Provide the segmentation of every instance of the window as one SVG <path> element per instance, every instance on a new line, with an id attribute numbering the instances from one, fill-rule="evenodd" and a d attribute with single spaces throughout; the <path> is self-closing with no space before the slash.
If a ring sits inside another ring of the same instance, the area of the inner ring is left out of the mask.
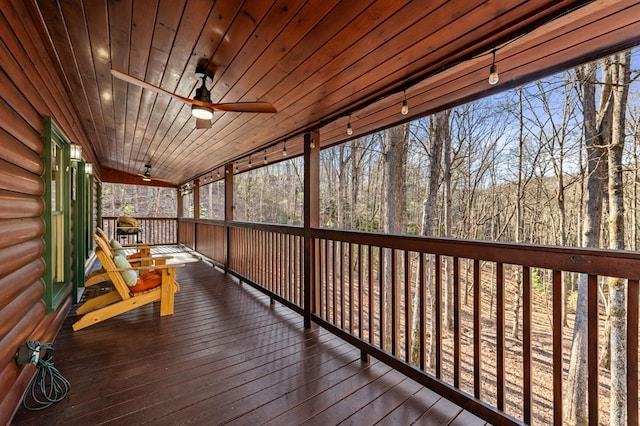
<path id="1" fill-rule="evenodd" d="M 43 158 L 45 169 L 43 177 L 45 181 L 45 192 L 44 196 L 45 210 L 43 216 L 46 224 L 45 237 L 45 250 L 44 257 L 46 268 L 44 276 L 45 286 L 44 300 L 49 312 L 53 311 L 62 301 L 70 285 L 70 245 L 69 241 L 70 229 L 70 176 L 69 141 L 52 119 L 48 117 L 45 120 L 45 131 L 43 137 L 44 145 Z"/>

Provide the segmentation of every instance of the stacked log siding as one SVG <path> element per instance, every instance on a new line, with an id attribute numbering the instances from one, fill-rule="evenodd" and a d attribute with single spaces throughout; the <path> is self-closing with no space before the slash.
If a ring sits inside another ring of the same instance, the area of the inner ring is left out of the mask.
<path id="1" fill-rule="evenodd" d="M 88 147 L 78 118 L 56 70 L 57 66 L 47 48 L 51 43 L 42 37 L 41 25 L 31 3 L 0 0 L 0 424 L 7 424 L 11 419 L 35 371 L 33 366 L 18 366 L 13 358 L 19 345 L 27 340 L 49 341 L 53 339 L 72 303 L 70 291 L 55 311 L 47 313 L 43 300 L 45 263 L 43 259 L 45 226 L 42 216 L 46 206 L 43 197 L 45 183 L 41 175 L 44 171 L 42 134 L 44 129 L 44 117 L 51 115 L 70 139 Z"/>

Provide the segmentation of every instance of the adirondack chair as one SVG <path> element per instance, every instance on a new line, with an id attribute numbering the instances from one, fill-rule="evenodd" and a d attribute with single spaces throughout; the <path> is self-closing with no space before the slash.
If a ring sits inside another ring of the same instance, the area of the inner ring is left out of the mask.
<path id="1" fill-rule="evenodd" d="M 126 256 L 130 263 L 134 266 L 147 266 L 165 264 L 164 260 L 171 258 L 168 256 L 152 258 L 151 254 L 151 250 L 148 244 L 140 243 L 139 244 L 125 245 L 121 247 L 125 248 L 129 248 L 133 247 L 138 248 L 136 252 Z M 108 275 L 103 267 L 90 273 L 85 280 L 85 287 L 109 281 Z M 96 235 L 102 239 L 109 247 L 112 258 L 115 253 L 116 249 L 113 248 L 109 239 L 105 232 L 100 227 L 96 227 Z M 140 272 L 146 272 L 145 270 Z"/>
<path id="2" fill-rule="evenodd" d="M 140 285 L 129 287 L 123 277 L 122 272 L 143 269 L 143 267 L 117 268 L 112 258 L 109 245 L 99 236 L 94 235 L 94 240 L 97 244 L 96 255 L 104 267 L 115 288 L 112 292 L 97 296 L 88 300 L 76 309 L 76 315 L 84 315 L 72 325 L 73 330 L 76 331 L 129 311 L 152 302 L 160 301 L 160 316 L 173 315 L 174 307 L 174 294 L 179 290 L 179 286 L 175 280 L 175 268 L 184 266 L 183 264 L 157 265 L 149 266 L 153 270 L 144 275 L 150 277 L 149 282 L 157 282 L 156 286 L 142 291 L 131 291 Z"/>

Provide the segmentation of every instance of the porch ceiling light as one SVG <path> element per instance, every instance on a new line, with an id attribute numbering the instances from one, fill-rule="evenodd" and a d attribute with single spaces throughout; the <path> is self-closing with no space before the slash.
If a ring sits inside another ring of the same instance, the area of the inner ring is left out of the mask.
<path id="1" fill-rule="evenodd" d="M 497 71 L 497 67 L 495 63 L 496 52 L 495 48 L 492 52 L 493 57 L 492 64 L 490 68 L 490 73 L 488 81 L 490 85 L 494 85 L 498 83 L 499 79 L 499 76 Z"/>
<path id="2" fill-rule="evenodd" d="M 193 104 L 191 112 L 193 116 L 199 119 L 210 120 L 213 118 L 213 110 L 210 108 L 203 106 Z"/>
<path id="3" fill-rule="evenodd" d="M 210 104 L 211 102 L 210 93 L 206 86 L 206 80 L 209 76 L 205 71 L 196 69 L 196 73 L 200 72 L 202 75 L 202 85 L 196 89 L 196 93 L 193 101 L 200 101 L 201 103 Z M 191 112 L 193 116 L 199 119 L 207 120 L 211 120 L 213 117 L 213 108 L 200 104 L 193 103 Z"/>

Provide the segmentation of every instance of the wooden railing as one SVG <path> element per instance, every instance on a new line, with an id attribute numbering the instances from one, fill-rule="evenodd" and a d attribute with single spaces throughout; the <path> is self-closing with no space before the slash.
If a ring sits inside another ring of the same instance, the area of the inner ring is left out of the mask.
<path id="1" fill-rule="evenodd" d="M 568 325 L 563 325 L 563 282 L 576 281 L 581 273 L 588 288 L 587 326 L 589 385 L 588 400 L 590 425 L 605 418 L 609 403 L 609 373 L 598 365 L 598 342 L 602 343 L 605 313 L 598 284 L 612 276 L 626 280 L 627 314 L 627 423 L 638 423 L 638 334 L 640 255 L 634 252 L 571 248 L 400 236 L 320 229 L 310 229 L 311 304 L 304 307 L 304 229 L 299 227 L 215 221 L 181 220 L 192 232 L 193 249 L 201 250 L 231 273 L 302 314 L 308 309 L 313 320 L 356 346 L 444 396 L 494 424 L 562 424 L 563 402 L 573 329 L 573 309 L 569 304 Z"/>
<path id="2" fill-rule="evenodd" d="M 174 245 L 178 243 L 177 232 L 177 221 L 175 217 L 171 218 L 145 217 L 143 218 L 136 218 L 138 221 L 142 230 L 140 236 L 141 241 L 151 245 Z M 116 231 L 116 225 L 117 217 L 103 217 L 101 227 L 110 238 L 117 238 Z M 137 235 L 123 236 L 124 241 L 128 243 L 136 242 Z"/>

